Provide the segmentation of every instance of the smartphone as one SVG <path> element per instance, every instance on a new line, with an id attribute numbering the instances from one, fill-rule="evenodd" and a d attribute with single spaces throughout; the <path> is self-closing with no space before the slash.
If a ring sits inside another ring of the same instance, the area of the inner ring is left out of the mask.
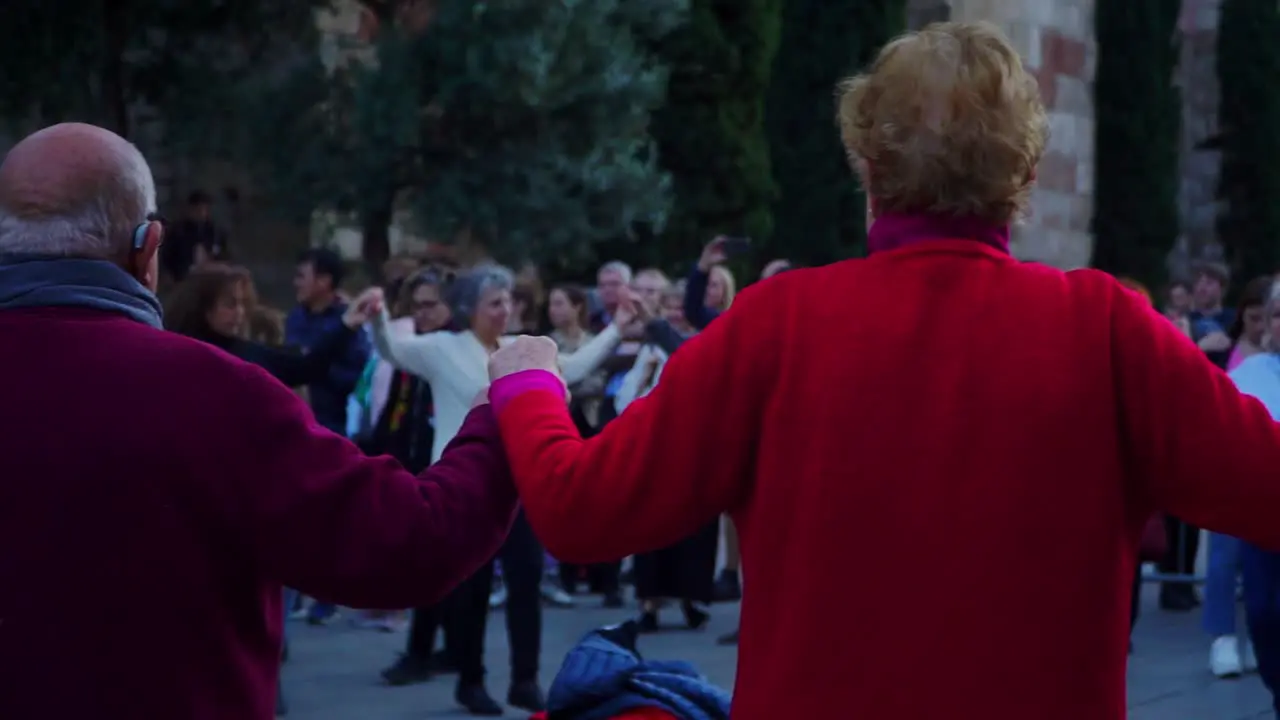
<path id="1" fill-rule="evenodd" d="M 729 237 L 724 240 L 723 249 L 726 255 L 731 256 L 741 255 L 747 253 L 751 247 L 751 239 L 748 237 Z"/>

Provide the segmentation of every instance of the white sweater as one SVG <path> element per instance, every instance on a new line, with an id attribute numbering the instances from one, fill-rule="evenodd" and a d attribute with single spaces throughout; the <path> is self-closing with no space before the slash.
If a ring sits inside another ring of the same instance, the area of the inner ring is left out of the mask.
<path id="1" fill-rule="evenodd" d="M 476 396 L 489 385 L 488 368 L 488 351 L 471 331 L 456 332 L 442 331 L 420 335 L 401 336 L 389 330 L 390 320 L 384 312 L 376 316 L 372 324 L 374 345 L 379 355 L 397 368 L 422 378 L 430 384 L 435 413 L 432 461 L 438 460 L 445 447 L 458 432 Z M 614 350 L 620 338 L 617 328 L 613 324 L 574 353 L 560 356 L 560 364 L 566 383 L 573 384 L 583 379 L 596 369 Z M 503 345 L 513 341 L 515 337 L 505 337 L 500 340 Z"/>
<path id="2" fill-rule="evenodd" d="M 615 410 L 620 415 L 633 402 L 647 395 L 657 384 L 668 357 L 667 353 L 653 345 L 646 344 L 638 351 L 634 365 L 626 374 L 614 400 Z M 649 362 L 656 360 L 657 366 L 650 378 L 648 368 Z"/>

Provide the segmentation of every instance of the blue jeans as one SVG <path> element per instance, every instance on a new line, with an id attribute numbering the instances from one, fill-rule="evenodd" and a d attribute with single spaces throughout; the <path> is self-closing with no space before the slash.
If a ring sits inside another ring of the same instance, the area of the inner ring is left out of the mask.
<path id="1" fill-rule="evenodd" d="M 1250 637 L 1256 657 L 1260 677 L 1273 696 L 1273 705 L 1280 714 L 1280 702 L 1277 698 L 1277 693 L 1280 689 L 1280 554 L 1262 550 L 1244 542 L 1241 548 L 1241 560 L 1244 583 L 1244 601 Z"/>
<path id="2" fill-rule="evenodd" d="M 1237 583 L 1241 568 L 1241 541 L 1234 537 L 1210 532 L 1209 539 L 1202 619 L 1202 626 L 1205 632 L 1215 638 L 1236 633 Z"/>

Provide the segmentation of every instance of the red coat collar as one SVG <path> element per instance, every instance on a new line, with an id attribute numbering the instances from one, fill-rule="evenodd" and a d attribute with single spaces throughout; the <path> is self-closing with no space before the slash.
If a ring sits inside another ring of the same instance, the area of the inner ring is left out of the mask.
<path id="1" fill-rule="evenodd" d="M 971 240 L 997 249 L 1005 254 L 1009 253 L 1009 226 L 996 226 L 982 220 L 923 215 L 887 214 L 876 218 L 868 230 L 868 248 L 869 254 L 897 249 L 925 241 L 948 240 Z"/>

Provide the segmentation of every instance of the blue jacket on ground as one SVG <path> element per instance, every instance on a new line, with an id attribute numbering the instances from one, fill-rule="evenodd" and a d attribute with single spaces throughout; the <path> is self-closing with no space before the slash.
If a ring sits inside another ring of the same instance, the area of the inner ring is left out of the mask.
<path id="1" fill-rule="evenodd" d="M 548 699 L 548 717 L 552 720 L 604 720 L 628 711 L 646 707 L 662 709 L 683 720 L 728 720 L 731 701 L 730 694 L 711 684 L 686 662 L 645 661 L 636 650 L 638 627 L 634 621 L 590 632 L 567 655 L 549 690 Z"/>

